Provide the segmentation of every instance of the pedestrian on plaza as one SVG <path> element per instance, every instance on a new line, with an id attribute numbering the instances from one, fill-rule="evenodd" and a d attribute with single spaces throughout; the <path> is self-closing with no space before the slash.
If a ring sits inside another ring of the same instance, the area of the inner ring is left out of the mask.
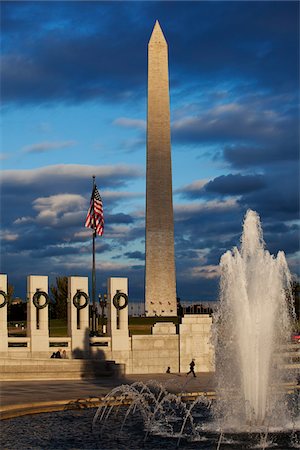
<path id="1" fill-rule="evenodd" d="M 166 373 L 170 374 L 171 373 L 170 370 L 170 366 L 168 366 L 166 372 Z"/>
<path id="2" fill-rule="evenodd" d="M 50 358 L 56 358 L 56 354 L 57 353 L 53 352 Z"/>
<path id="3" fill-rule="evenodd" d="M 62 358 L 61 355 L 61 349 L 59 349 L 55 354 L 55 358 L 57 358 L 61 359 Z"/>
<path id="4" fill-rule="evenodd" d="M 196 377 L 195 370 L 194 372 L 195 365 L 195 361 L 193 358 L 190 364 L 190 370 L 187 374 L 188 376 L 191 372 L 195 378 Z"/>
<path id="5" fill-rule="evenodd" d="M 67 359 L 67 355 L 66 350 L 63 350 L 62 353 L 62 359 Z"/>

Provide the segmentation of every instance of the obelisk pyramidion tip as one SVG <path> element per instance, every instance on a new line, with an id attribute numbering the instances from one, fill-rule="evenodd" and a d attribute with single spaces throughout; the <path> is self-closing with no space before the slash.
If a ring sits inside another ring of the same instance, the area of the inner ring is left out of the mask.
<path id="1" fill-rule="evenodd" d="M 154 43 L 158 42 L 162 42 L 162 41 L 166 42 L 166 40 L 159 22 L 160 21 L 156 20 L 149 42 L 154 42 Z"/>

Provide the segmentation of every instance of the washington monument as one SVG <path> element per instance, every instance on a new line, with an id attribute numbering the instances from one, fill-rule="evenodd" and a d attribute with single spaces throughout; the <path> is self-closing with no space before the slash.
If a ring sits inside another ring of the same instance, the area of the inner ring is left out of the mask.
<path id="1" fill-rule="evenodd" d="M 148 46 L 148 100 L 147 123 L 147 155 L 146 184 L 146 258 L 145 291 L 145 308 L 147 316 L 177 316 L 175 263 L 174 254 L 174 230 L 172 190 L 171 146 L 170 137 L 170 109 L 168 63 L 168 46 L 158 21 L 156 21 Z"/>

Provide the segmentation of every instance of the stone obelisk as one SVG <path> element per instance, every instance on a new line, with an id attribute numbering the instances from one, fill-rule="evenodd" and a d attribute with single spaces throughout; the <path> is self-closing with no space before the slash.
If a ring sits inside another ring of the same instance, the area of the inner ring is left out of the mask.
<path id="1" fill-rule="evenodd" d="M 171 146 L 170 137 L 170 109 L 168 63 L 168 46 L 158 21 L 156 21 L 148 46 L 148 100 L 147 123 L 147 151 L 146 196 L 146 251 L 145 296 L 145 308 L 147 316 L 177 316 L 176 295 L 176 284 L 174 250 L 174 230 L 172 190 Z"/>

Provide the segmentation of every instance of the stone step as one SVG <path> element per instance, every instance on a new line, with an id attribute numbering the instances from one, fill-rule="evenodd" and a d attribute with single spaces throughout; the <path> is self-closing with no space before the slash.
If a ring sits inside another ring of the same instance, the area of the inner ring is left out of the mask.
<path id="1" fill-rule="evenodd" d="M 31 380 L 53 380 L 92 379 L 101 376 L 112 376 L 121 374 L 123 371 L 123 366 L 118 364 L 113 361 L 81 360 L 33 360 L 31 361 L 27 359 L 21 360 L 9 360 L 8 359 L 0 361 L 0 380 L 4 381 Z"/>

